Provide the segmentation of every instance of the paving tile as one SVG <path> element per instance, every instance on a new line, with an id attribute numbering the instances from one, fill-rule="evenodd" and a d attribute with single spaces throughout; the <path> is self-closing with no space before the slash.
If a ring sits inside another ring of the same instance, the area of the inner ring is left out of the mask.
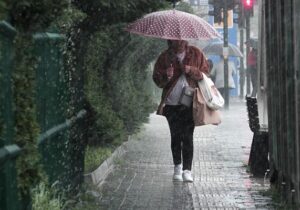
<path id="1" fill-rule="evenodd" d="M 194 154 L 193 169 L 194 183 L 174 183 L 172 179 L 173 167 L 170 146 L 170 134 L 166 118 L 151 114 L 149 123 L 145 124 L 138 139 L 131 138 L 126 144 L 126 150 L 122 160 L 122 164 L 117 165 L 99 188 L 101 196 L 99 202 L 103 206 L 108 206 L 110 201 L 115 201 L 114 205 L 110 204 L 110 209 L 183 209 L 223 209 L 227 210 L 240 209 L 272 209 L 272 202 L 271 198 L 263 196 L 260 192 L 269 188 L 269 183 L 261 180 L 251 178 L 251 175 L 246 172 L 245 162 L 247 163 L 253 135 L 249 128 L 246 107 L 245 103 L 236 99 L 230 105 L 230 110 L 222 110 L 222 124 L 218 126 L 212 126 L 212 125 L 197 127 L 194 134 Z"/>

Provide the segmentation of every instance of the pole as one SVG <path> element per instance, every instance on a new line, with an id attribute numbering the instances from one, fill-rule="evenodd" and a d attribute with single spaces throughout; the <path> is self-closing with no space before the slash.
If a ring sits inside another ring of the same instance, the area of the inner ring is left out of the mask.
<path id="1" fill-rule="evenodd" d="M 240 98 L 243 99 L 244 97 L 244 91 L 245 77 L 244 60 L 244 58 L 242 57 L 240 57 Z M 240 30 L 240 50 L 243 55 L 244 53 L 244 30 L 242 27 Z"/>
<path id="2" fill-rule="evenodd" d="M 223 15 L 223 27 L 224 35 L 223 33 L 224 45 L 223 51 L 224 63 L 224 89 L 225 105 L 225 109 L 229 109 L 229 97 L 228 78 L 228 23 L 227 18 L 228 20 L 227 0 L 224 0 Z"/>
<path id="3" fill-rule="evenodd" d="M 245 12 L 246 20 L 246 41 L 249 42 L 250 40 L 250 11 L 246 10 Z M 246 73 L 247 79 L 246 83 L 247 81 L 247 95 L 250 95 L 250 76 L 248 60 L 247 61 L 247 68 Z M 245 45 L 247 46 L 246 48 L 246 50 L 247 48 L 246 53 L 247 58 L 250 50 L 249 44 Z"/>

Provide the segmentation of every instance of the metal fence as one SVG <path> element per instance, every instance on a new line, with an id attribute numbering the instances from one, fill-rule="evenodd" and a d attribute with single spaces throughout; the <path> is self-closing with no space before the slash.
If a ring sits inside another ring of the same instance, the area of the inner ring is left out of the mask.
<path id="1" fill-rule="evenodd" d="M 58 34 L 48 33 L 39 33 L 33 35 L 35 50 L 34 54 L 37 56 L 38 61 L 36 81 L 37 87 L 36 101 L 37 105 L 37 117 L 39 126 L 42 134 L 46 132 L 53 127 L 63 123 L 67 117 L 67 113 L 69 97 L 68 86 L 68 75 L 64 68 L 62 50 L 64 41 L 65 41 L 64 37 Z M 48 173 L 50 184 L 57 180 L 66 182 L 67 178 L 66 174 L 69 169 L 70 158 L 68 155 L 68 144 L 69 132 L 67 128 L 59 130 L 50 136 L 39 138 L 44 139 L 39 141 L 39 149 L 42 155 L 42 163 L 46 172 Z"/>
<path id="2" fill-rule="evenodd" d="M 57 181 L 62 188 L 67 188 L 72 185 L 75 170 L 79 174 L 84 170 L 77 170 L 78 165 L 74 165 L 74 158 L 84 160 L 84 152 L 80 152 L 81 157 L 72 157 L 74 146 L 70 144 L 70 140 L 75 138 L 70 133 L 72 127 L 81 124 L 81 119 L 85 117 L 86 113 L 84 109 L 80 110 L 77 115 L 68 117 L 69 115 L 68 111 L 71 105 L 69 103 L 71 95 L 68 71 L 64 67 L 64 53 L 65 37 L 61 35 L 52 33 L 38 33 L 33 35 L 34 45 L 34 49 L 33 53 L 38 61 L 36 75 L 36 92 L 37 118 L 41 133 L 37 141 L 37 145 L 41 155 L 41 163 L 49 178 L 50 185 Z M 14 159 L 21 150 L 17 145 L 13 145 L 14 118 L 12 109 L 13 101 L 11 90 L 11 77 L 13 58 L 13 41 L 16 30 L 3 20 L 0 24 L 0 79 L 1 96 L 0 118 L 3 135 L 0 140 L 0 162 L 1 166 L 0 177 L 0 202 L 1 210 L 25 209 L 18 202 L 18 192 L 16 186 L 16 169 L 14 163 Z M 75 137 L 81 135 L 82 130 L 78 129 L 77 134 L 75 132 Z M 85 147 L 78 147 L 83 149 Z M 83 176 L 80 174 L 76 176 Z"/>
<path id="3" fill-rule="evenodd" d="M 4 21 L 3 20 L 0 24 L 0 93 L 0 123 L 1 127 L 0 146 L 0 203 L 1 209 L 7 209 L 14 210 L 20 208 L 20 204 L 18 201 L 18 195 L 16 179 L 15 158 L 20 153 L 20 149 L 17 145 L 13 144 L 14 126 L 13 118 L 12 101 L 11 75 L 11 71 L 13 62 L 13 40 L 16 33 L 16 30 Z"/>

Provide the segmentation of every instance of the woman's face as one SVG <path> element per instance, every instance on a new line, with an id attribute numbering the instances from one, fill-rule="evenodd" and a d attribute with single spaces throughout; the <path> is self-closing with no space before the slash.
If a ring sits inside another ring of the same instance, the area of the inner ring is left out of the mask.
<path id="1" fill-rule="evenodd" d="M 174 51 L 176 53 L 180 53 L 185 51 L 187 45 L 187 41 L 183 40 L 170 40 L 170 46 Z"/>

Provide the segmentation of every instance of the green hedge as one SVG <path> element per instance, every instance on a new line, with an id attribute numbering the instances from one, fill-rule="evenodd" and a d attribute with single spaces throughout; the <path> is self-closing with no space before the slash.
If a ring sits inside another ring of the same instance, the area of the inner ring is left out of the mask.
<path id="1" fill-rule="evenodd" d="M 31 36 L 22 35 L 18 35 L 15 41 L 15 64 L 13 68 L 13 98 L 15 122 L 15 132 L 14 141 L 23 151 L 17 160 L 18 184 L 21 191 L 22 195 L 28 196 L 30 191 L 30 187 L 37 183 L 42 176 L 39 164 L 39 155 L 36 144 L 39 131 L 36 116 L 36 107 L 34 98 L 35 92 L 35 74 L 36 60 L 32 55 L 33 41 Z"/>
<path id="2" fill-rule="evenodd" d="M 122 16 L 124 21 L 131 21 L 141 17 L 143 13 L 147 13 L 160 8 L 165 4 L 156 2 L 155 4 L 148 1 L 143 2 L 145 5 L 150 4 L 143 9 L 140 8 L 142 2 L 132 1 L 122 1 L 115 3 L 108 1 L 95 2 L 75 1 L 76 6 L 84 11 L 91 20 L 96 20 L 101 16 L 106 16 L 102 22 L 102 26 L 90 35 L 84 60 L 85 78 L 85 95 L 96 113 L 95 122 L 90 130 L 93 137 L 90 142 L 92 144 L 101 144 L 105 143 L 119 144 L 125 139 L 127 135 L 135 132 L 141 124 L 147 121 L 150 112 L 153 112 L 156 108 L 158 99 L 153 97 L 157 95 L 157 89 L 152 81 L 152 69 L 149 69 L 149 63 L 154 62 L 162 50 L 166 48 L 166 44 L 164 40 L 159 39 L 147 38 L 130 34 L 124 30 L 127 23 L 122 23 Z M 185 3 L 179 5 L 178 9 L 191 12 L 191 8 Z M 128 8 L 134 6 L 141 9 L 135 11 Z M 123 8 L 125 2 L 131 5 Z M 102 11 L 101 15 L 94 11 Z M 107 13 L 112 10 L 116 12 L 113 13 Z"/>
<path id="3" fill-rule="evenodd" d="M 139 127 L 141 123 L 146 122 L 149 113 L 155 111 L 154 102 L 152 99 L 152 93 L 154 86 L 146 82 L 151 76 L 149 73 L 148 64 L 153 61 L 165 46 L 165 42 L 158 39 L 151 39 L 135 36 L 131 36 L 123 30 L 124 24 L 110 26 L 99 32 L 95 33 L 89 43 L 88 52 L 85 62 L 86 66 L 86 87 L 85 91 L 89 101 L 97 113 L 96 122 L 94 132 L 97 132 L 98 141 L 107 143 L 112 142 L 120 143 L 124 139 L 126 139 L 126 135 L 132 133 Z"/>
<path id="4" fill-rule="evenodd" d="M 4 2 L 0 4 L 0 12 L 2 11 L 4 14 L 9 15 L 9 19 L 12 23 L 19 31 L 26 32 L 34 32 L 38 31 L 40 32 L 44 30 L 56 19 L 64 13 L 69 4 L 69 0 L 8 0 L 1 0 Z"/>
<path id="5" fill-rule="evenodd" d="M 74 64 L 68 66 L 70 72 L 75 72 L 69 80 L 76 80 L 75 76 L 84 71 L 85 81 L 84 87 L 85 97 L 95 112 L 94 121 L 90 129 L 91 135 L 95 136 L 95 144 L 107 144 L 118 145 L 139 127 L 141 123 L 146 122 L 149 113 L 155 110 L 152 94 L 154 87 L 150 84 L 151 76 L 149 65 L 165 47 L 165 42 L 158 39 L 153 39 L 130 35 L 122 29 L 127 23 L 136 19 L 147 13 L 157 10 L 167 5 L 165 1 L 139 0 L 122 0 L 118 1 L 106 0 L 71 0 L 1 0 L 0 5 L 0 17 L 8 19 L 18 32 L 15 43 L 16 52 L 13 73 L 14 110 L 16 129 L 15 141 L 23 150 L 22 155 L 18 160 L 19 186 L 22 190 L 22 194 L 28 194 L 30 188 L 41 179 L 42 175 L 39 164 L 39 158 L 36 141 L 39 131 L 36 119 L 35 96 L 35 74 L 36 60 L 32 56 L 32 34 L 36 32 L 56 31 L 65 33 L 69 42 L 70 48 L 65 49 L 67 61 Z M 73 43 L 72 36 L 80 39 Z M 75 139 L 73 143 L 82 144 Z M 71 6 L 70 2 L 77 8 L 75 9 Z M 77 55 L 76 60 L 71 56 Z"/>
<path id="6" fill-rule="evenodd" d="M 25 197 L 25 206 L 29 203 L 30 188 L 34 186 L 44 177 L 40 164 L 40 159 L 37 144 L 37 139 L 40 132 L 37 121 L 37 117 L 35 100 L 36 94 L 36 71 L 37 61 L 33 54 L 33 34 L 36 32 L 45 32 L 52 22 L 64 13 L 68 5 L 68 0 L 3 0 L 0 4 L 0 8 L 1 18 L 7 19 L 18 30 L 14 43 L 15 54 L 14 57 L 14 65 L 12 71 L 13 107 L 15 119 L 15 131 L 14 142 L 22 148 L 22 152 L 17 161 L 18 184 L 23 200 Z"/>

